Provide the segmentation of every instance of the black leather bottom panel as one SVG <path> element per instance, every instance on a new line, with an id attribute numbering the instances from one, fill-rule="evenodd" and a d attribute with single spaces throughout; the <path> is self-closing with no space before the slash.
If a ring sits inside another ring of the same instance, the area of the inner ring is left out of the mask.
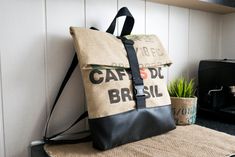
<path id="1" fill-rule="evenodd" d="M 171 105 L 165 106 L 135 110 L 107 117 L 94 119 L 89 119 L 89 124 L 92 136 L 93 142 L 93 146 L 98 149 L 103 150 L 109 149 L 123 144 L 131 142 L 136 141 L 149 137 L 161 134 L 169 131 L 175 129 L 175 125 L 174 120 L 172 116 L 171 109 Z"/>

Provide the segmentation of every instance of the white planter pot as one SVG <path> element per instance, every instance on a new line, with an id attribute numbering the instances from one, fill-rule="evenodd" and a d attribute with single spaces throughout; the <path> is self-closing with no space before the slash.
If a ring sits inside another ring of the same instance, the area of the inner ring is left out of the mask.
<path id="1" fill-rule="evenodd" d="M 175 121 L 177 125 L 183 125 L 194 124 L 196 120 L 197 101 L 197 97 L 191 98 L 185 98 L 175 97 L 171 97 L 171 99 L 172 109 Z"/>

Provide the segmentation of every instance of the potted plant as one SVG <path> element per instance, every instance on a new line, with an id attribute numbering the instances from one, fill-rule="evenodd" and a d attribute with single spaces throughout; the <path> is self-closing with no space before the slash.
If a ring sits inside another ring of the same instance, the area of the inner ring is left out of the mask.
<path id="1" fill-rule="evenodd" d="M 172 109 L 175 121 L 177 125 L 181 125 L 194 124 L 196 120 L 197 96 L 196 98 L 195 93 L 195 83 L 193 79 L 192 79 L 189 81 L 182 77 L 179 78 L 171 82 L 170 83 L 168 86 L 168 91 L 171 97 Z"/>

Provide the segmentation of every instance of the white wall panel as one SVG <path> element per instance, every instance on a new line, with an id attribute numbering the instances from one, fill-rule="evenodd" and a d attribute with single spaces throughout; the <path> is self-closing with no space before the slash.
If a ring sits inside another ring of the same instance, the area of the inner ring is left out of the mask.
<path id="1" fill-rule="evenodd" d="M 168 24 L 169 26 L 168 19 L 168 5 L 164 5 L 152 2 L 147 1 L 146 4 L 146 34 L 154 34 L 158 36 L 167 51 L 168 51 Z"/>
<path id="2" fill-rule="evenodd" d="M 69 32 L 69 26 L 85 27 L 84 0 L 51 0 L 46 2 L 46 15 L 47 39 L 46 43 L 47 47 L 46 52 L 46 77 L 46 81 L 48 101 L 48 113 L 50 109 L 64 77 L 71 63 L 73 57 L 75 53 L 73 46 L 72 38 Z M 60 98 L 56 109 L 51 121 L 50 133 L 54 133 L 57 131 L 65 128 L 73 122 L 84 110 L 85 99 L 84 98 L 84 91 L 82 83 L 81 75 L 78 67 L 77 67 Z M 82 122 L 77 126 L 83 129 L 85 124 Z"/>
<path id="3" fill-rule="evenodd" d="M 169 80 L 172 80 L 177 78 L 181 76 L 186 76 L 187 78 L 188 72 L 187 73 L 188 67 L 187 68 L 188 59 L 188 40 L 189 14 L 189 9 L 176 7 L 170 7 L 169 14 L 170 12 L 169 19 L 169 54 L 173 62 L 172 66 L 169 69 Z"/>
<path id="4" fill-rule="evenodd" d="M 135 19 L 135 23 L 133 31 L 132 29 L 132 34 L 145 34 L 145 0 L 118 0 L 118 7 L 119 9 L 123 7 L 127 7 L 130 11 L 134 17 Z M 123 20 L 120 20 L 118 26 L 118 31 L 120 34 L 123 24 Z"/>
<path id="5" fill-rule="evenodd" d="M 45 92 L 44 49 L 44 6 L 42 0 L 35 1 L 27 0 L 18 1 L 12 0 L 2 0 L 0 5 L 1 15 L 1 37 L 0 35 L 1 51 L 2 83 L 4 118 L 6 157 L 27 157 L 29 153 L 28 147 L 31 141 L 37 139 L 41 139 L 46 116 Z"/>
<path id="6" fill-rule="evenodd" d="M 117 12 L 117 0 L 86 0 L 86 28 L 95 27 L 102 31 L 106 31 L 113 19 Z"/>
<path id="7" fill-rule="evenodd" d="M 196 79 L 197 77 L 198 68 L 200 60 L 207 59 L 214 59 L 219 58 L 219 48 L 220 22 L 220 18 L 221 17 L 216 14 L 205 12 L 193 10 L 190 10 L 190 14 L 189 33 L 189 53 L 188 66 L 190 70 L 189 72 L 189 76 Z"/>
<path id="8" fill-rule="evenodd" d="M 224 58 L 235 59 L 235 27 L 235 13 L 231 14 L 225 15 L 222 16 L 222 28 L 221 51 L 222 56 L 220 57 Z"/>
<path id="9" fill-rule="evenodd" d="M 158 36 L 167 52 L 169 51 L 168 48 L 168 29 L 169 23 L 168 18 L 169 16 L 168 5 L 163 5 L 152 2 L 147 1 L 146 4 L 146 34 L 154 34 Z M 169 80 L 168 79 L 168 68 L 164 68 L 163 71 L 163 73 L 165 81 Z"/>

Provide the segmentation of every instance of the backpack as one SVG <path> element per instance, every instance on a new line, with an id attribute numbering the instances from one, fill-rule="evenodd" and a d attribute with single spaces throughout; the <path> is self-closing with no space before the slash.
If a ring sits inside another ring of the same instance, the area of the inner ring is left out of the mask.
<path id="1" fill-rule="evenodd" d="M 157 36 L 153 35 L 130 35 L 134 24 L 134 18 L 126 7 L 120 9 L 106 32 L 102 32 L 95 29 L 90 29 L 75 27 L 70 27 L 70 32 L 73 38 L 76 54 L 64 80 L 62 84 L 51 111 L 46 127 L 44 139 L 45 143 L 53 144 L 64 143 L 77 143 L 92 140 L 94 147 L 101 150 L 106 150 L 127 143 L 136 141 L 153 136 L 165 133 L 176 128 L 171 110 L 171 103 L 166 84 L 163 79 L 162 68 L 168 66 L 172 63 L 169 57 Z M 79 66 L 82 72 L 83 83 L 85 91 L 87 106 L 87 111 L 82 114 L 78 118 L 70 127 L 63 131 L 51 136 L 47 137 L 47 130 L 49 121 L 55 107 L 58 99 L 71 75 L 78 63 L 79 58 Z M 59 140 L 55 138 L 62 134 L 88 116 L 89 130 L 90 135 L 79 139 L 68 140 Z M 117 17 L 126 16 L 121 35 L 117 37 L 113 35 L 115 29 Z"/>

